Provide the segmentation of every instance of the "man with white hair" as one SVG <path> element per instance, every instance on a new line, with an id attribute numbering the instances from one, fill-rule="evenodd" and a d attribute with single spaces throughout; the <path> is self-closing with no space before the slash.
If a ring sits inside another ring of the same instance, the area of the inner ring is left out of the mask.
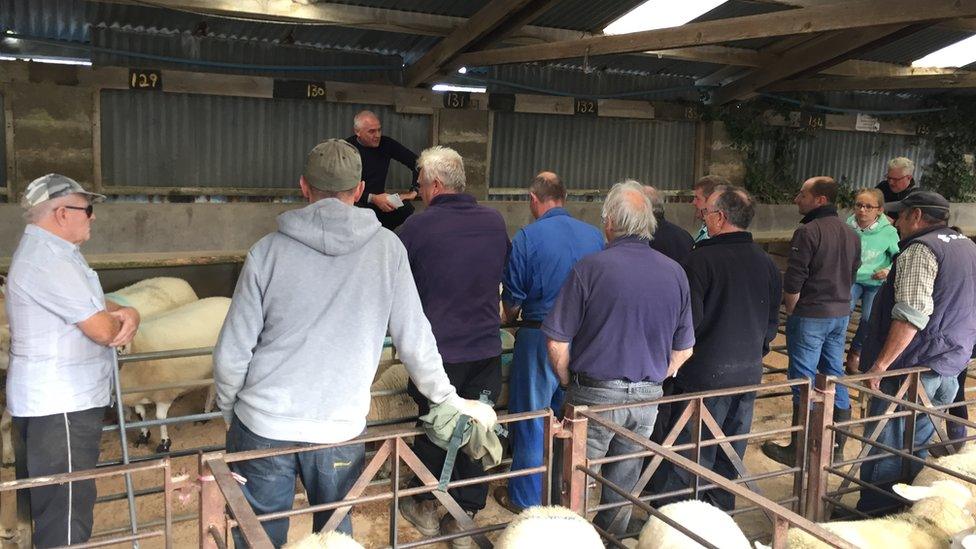
<path id="1" fill-rule="evenodd" d="M 85 190 L 75 180 L 52 173 L 30 182 L 22 201 L 29 223 L 14 254 L 7 280 L 6 303 L 11 335 L 10 360 L 7 378 L 7 406 L 12 415 L 15 431 L 26 453 L 26 472 L 29 478 L 96 468 L 104 409 L 109 404 L 114 347 L 129 343 L 139 325 L 139 315 L 134 309 L 106 301 L 97 274 L 89 267 L 78 247 L 90 238 L 94 201 L 105 197 Z M 30 489 L 31 514 L 34 521 L 33 546 L 50 547 L 87 542 L 91 534 L 96 490 L 94 479 Z"/>
<path id="2" fill-rule="evenodd" d="M 365 182 L 365 189 L 362 195 L 357 201 L 356 206 L 372 208 L 383 227 L 394 231 L 415 211 L 409 201 L 416 198 L 417 163 L 417 155 L 412 151 L 394 139 L 383 134 L 380 120 L 373 111 L 363 110 L 355 115 L 353 128 L 355 134 L 345 139 L 359 151 L 362 163 L 361 179 Z M 411 190 L 405 193 L 386 193 L 386 182 L 391 159 L 396 160 L 413 172 Z"/>
<path id="3" fill-rule="evenodd" d="M 405 250 L 394 234 L 382 228 L 372 214 L 353 206 L 363 191 L 360 156 L 345 140 L 331 139 L 317 145 L 308 155 L 299 187 L 310 205 L 278 216 L 278 230 L 259 240 L 247 254 L 214 354 L 217 401 L 229 428 L 226 438 L 227 452 L 345 442 L 364 432 L 370 403 L 370 392 L 387 330 L 418 392 L 435 404 L 448 403 L 487 427 L 494 424 L 495 412 L 481 403 L 461 400 L 449 381 L 412 280 Z M 259 515 L 292 509 L 296 477 L 301 477 L 310 506 L 344 499 L 363 469 L 365 452 L 363 443 L 321 448 L 292 455 L 253 459 L 231 464 L 231 469 L 248 480 L 241 490 Z M 261 523 L 277 548 L 287 541 L 288 518 Z M 332 511 L 314 513 L 312 524 L 315 531 L 323 529 Z M 336 529 L 351 534 L 351 517 L 347 514 Z M 245 546 L 235 531 L 235 546 Z"/>
<path id="4" fill-rule="evenodd" d="M 429 320 L 449 379 L 462 397 L 497 402 L 501 389 L 501 344 L 499 334 L 499 287 L 511 246 L 503 217 L 495 210 L 479 204 L 473 196 L 464 193 L 466 181 L 462 157 L 450 148 L 435 146 L 422 152 L 419 159 L 419 194 L 427 207 L 425 211 L 409 218 L 398 233 L 405 247 L 424 312 Z M 400 509 L 404 517 L 425 535 L 450 534 L 459 531 L 455 518 L 448 514 L 438 521 L 438 508 L 429 493 L 421 497 L 400 499 Z M 488 487 L 485 483 L 450 490 L 450 494 L 471 517 L 485 507 Z M 426 466 L 437 475 L 442 471 L 446 452 L 425 437 L 416 437 L 413 449 Z M 457 480 L 481 476 L 484 468 L 479 462 L 459 452 L 452 477 Z M 407 389 L 417 402 L 421 417 L 429 412 L 429 404 L 412 381 Z M 451 540 L 452 547 L 464 547 L 471 543 L 470 537 Z"/>
<path id="5" fill-rule="evenodd" d="M 562 387 L 567 391 L 565 403 L 576 405 L 618 404 L 655 399 L 662 395 L 661 383 L 666 377 L 673 376 L 691 355 L 695 340 L 688 281 L 682 267 L 647 245 L 656 227 L 651 205 L 638 182 L 627 181 L 613 186 L 604 203 L 602 214 L 604 232 L 608 242 L 606 249 L 583 258 L 573 268 L 542 326 L 547 337 L 550 361 Z M 641 447 L 603 427 L 590 423 L 587 435 L 587 458 L 595 459 L 641 451 Z M 603 415 L 607 420 L 646 438 L 650 437 L 657 413 L 657 405 L 643 405 L 610 411 Z M 643 459 L 635 458 L 604 464 L 602 476 L 629 491 L 636 485 Z M 621 511 L 615 508 L 598 512 L 594 523 L 616 535 L 625 534 L 631 510 L 628 505 Z M 624 502 L 624 498 L 606 488 L 601 494 L 601 504 Z"/>
<path id="6" fill-rule="evenodd" d="M 911 159 L 904 157 L 898 157 L 891 159 L 888 163 L 888 168 L 885 180 L 882 181 L 875 187 L 883 192 L 885 203 L 900 201 L 919 188 L 914 179 L 915 164 Z M 897 214 L 893 213 L 892 215 L 897 219 Z"/>

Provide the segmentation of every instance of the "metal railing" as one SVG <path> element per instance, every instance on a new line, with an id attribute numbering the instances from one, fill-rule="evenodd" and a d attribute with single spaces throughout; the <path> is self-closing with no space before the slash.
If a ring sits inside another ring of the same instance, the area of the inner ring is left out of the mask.
<path id="1" fill-rule="evenodd" d="M 921 374 L 932 372 L 929 368 L 917 367 L 876 373 L 837 377 L 818 374 L 815 380 L 816 393 L 823 396 L 812 404 L 811 419 L 807 497 L 808 517 L 814 520 L 828 520 L 836 507 L 856 517 L 865 518 L 869 515 L 841 500 L 844 495 L 867 490 L 881 494 L 899 502 L 879 511 L 895 510 L 908 502 L 887 487 L 868 482 L 856 476 L 863 464 L 891 458 L 902 458 L 900 481 L 909 483 L 913 480 L 911 472 L 913 465 L 931 468 L 966 483 L 976 484 L 976 478 L 925 460 L 919 453 L 938 447 L 951 452 L 964 441 L 976 440 L 976 436 L 965 436 L 959 439 L 950 439 L 940 422 L 954 422 L 971 429 L 976 427 L 976 423 L 947 413 L 948 409 L 959 406 L 967 407 L 976 402 L 968 400 L 935 406 L 926 393 L 921 381 Z M 886 403 L 884 413 L 872 417 L 865 412 L 861 418 L 834 423 L 832 413 L 836 386 L 858 390 L 874 399 L 880 399 Z M 855 458 L 833 462 L 834 437 L 841 434 L 861 443 L 862 447 Z M 879 437 L 890 421 L 899 418 L 904 418 L 904 433 L 899 433 L 902 443 L 898 448 L 879 442 Z M 917 446 L 915 440 L 915 427 L 921 416 L 927 416 L 932 424 L 936 441 Z M 894 395 L 867 387 L 863 383 L 874 379 L 898 381 Z M 841 479 L 838 489 L 828 490 L 828 479 L 831 475 Z M 864 425 L 865 432 L 858 434 L 853 428 Z M 892 479 L 885 479 L 885 484 L 892 484 Z"/>
<path id="2" fill-rule="evenodd" d="M 367 434 L 342 443 L 299 446 L 214 455 L 204 455 L 200 457 L 201 483 L 199 532 L 201 549 L 215 549 L 226 547 L 232 529 L 236 528 L 249 547 L 263 549 L 271 547 L 271 542 L 260 523 L 267 521 L 311 513 L 333 511 L 323 530 L 334 530 L 351 510 L 353 506 L 389 500 L 390 511 L 389 545 L 395 548 L 415 547 L 462 537 L 471 536 L 479 547 L 486 549 L 492 546 L 484 534 L 506 527 L 507 522 L 477 527 L 449 493 L 438 489 L 438 478 L 423 464 L 404 439 L 415 436 L 425 436 L 424 431 L 417 428 Z M 379 443 L 379 448 L 343 500 L 261 515 L 254 514 L 228 464 L 244 461 L 366 443 Z M 456 520 L 463 531 L 408 543 L 399 543 L 397 529 L 399 520 L 397 510 L 400 498 L 431 493 Z M 557 423 L 550 409 L 505 415 L 498 418 L 500 424 L 544 418 L 544 445 L 542 466 L 488 474 L 474 478 L 452 481 L 447 484 L 448 489 L 537 474 L 543 474 L 543 503 L 548 504 L 551 465 L 552 435 Z M 390 489 L 368 495 L 362 494 L 387 461 L 391 470 Z M 401 488 L 401 463 L 416 475 L 422 486 Z"/>

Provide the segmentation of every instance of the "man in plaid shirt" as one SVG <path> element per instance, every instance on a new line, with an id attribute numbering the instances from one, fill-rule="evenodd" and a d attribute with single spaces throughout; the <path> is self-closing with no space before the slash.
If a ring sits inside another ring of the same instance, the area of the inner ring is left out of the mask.
<path id="1" fill-rule="evenodd" d="M 902 240 L 899 245 L 901 250 L 875 300 L 862 353 L 861 368 L 870 373 L 880 373 L 892 369 L 923 366 L 930 369 L 921 375 L 920 382 L 933 407 L 952 402 L 958 387 L 957 375 L 967 366 L 976 336 L 976 243 L 947 226 L 950 204 L 936 192 L 918 191 L 901 200 L 887 205 L 889 212 L 899 214 L 895 223 Z M 909 478 L 903 478 L 902 460 L 896 456 L 863 463 L 860 474 L 863 481 L 888 489 L 893 483 L 911 480 L 920 469 L 919 463 L 910 462 Z M 889 418 L 877 439 L 878 443 L 897 448 L 904 448 L 905 418 Z M 864 490 L 857 507 L 862 512 L 875 513 L 900 504 L 898 500 L 877 492 Z M 934 432 L 934 425 L 927 415 L 919 415 L 915 423 L 914 448 L 927 445 Z M 889 377 L 869 380 L 869 386 L 890 395 L 895 395 L 903 378 Z M 879 398 L 871 398 L 869 416 L 887 416 L 890 402 Z M 868 423 L 864 433 L 872 433 L 877 423 Z M 928 451 L 915 452 L 919 457 L 926 458 Z M 869 455 L 879 453 L 873 446 Z"/>

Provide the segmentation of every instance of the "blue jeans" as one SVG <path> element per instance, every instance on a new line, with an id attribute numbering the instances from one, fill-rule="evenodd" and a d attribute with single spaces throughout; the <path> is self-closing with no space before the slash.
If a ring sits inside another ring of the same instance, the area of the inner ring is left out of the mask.
<path id="1" fill-rule="evenodd" d="M 300 477 L 308 497 L 309 505 L 314 505 L 338 501 L 344 498 L 364 468 L 365 448 L 362 443 L 307 452 L 230 463 L 231 470 L 248 480 L 241 489 L 257 515 L 292 509 L 294 500 L 296 476 Z M 310 444 L 264 438 L 252 432 L 235 415 L 226 436 L 228 453 Z M 289 525 L 288 518 L 263 522 L 264 529 L 276 548 L 286 544 Z M 318 531 L 324 527 L 333 512 L 320 512 L 313 515 L 313 531 Z M 351 536 L 352 530 L 351 514 L 347 514 L 336 529 Z M 247 547 L 235 528 L 233 534 L 236 547 Z"/>
<path id="2" fill-rule="evenodd" d="M 890 492 L 893 485 L 899 482 L 910 482 L 921 469 L 921 465 L 913 461 L 909 463 L 909 475 L 906 479 L 903 475 L 903 458 L 893 456 L 862 464 L 860 471 L 860 479 Z M 958 389 L 958 382 L 956 376 L 942 376 L 932 371 L 921 374 L 921 384 L 935 407 L 952 402 Z M 905 417 L 890 419 L 877 438 L 877 442 L 898 449 L 907 450 L 905 443 Z M 900 505 L 900 501 L 869 489 L 863 489 L 857 506 L 858 510 L 870 514 L 894 505 Z M 925 414 L 917 415 L 914 442 L 916 447 L 926 445 L 934 434 L 935 428 L 929 416 Z M 869 417 L 883 415 L 890 403 L 884 399 L 872 398 L 869 405 Z M 894 377 L 881 380 L 880 390 L 889 395 L 895 395 L 903 377 Z M 865 436 L 871 436 L 877 422 L 865 423 Z M 920 458 L 927 458 L 929 451 L 924 450 L 914 452 Z M 868 455 L 883 453 L 880 449 L 872 447 Z"/>
<path id="3" fill-rule="evenodd" d="M 880 289 L 881 285 L 867 285 L 859 283 L 855 283 L 852 287 L 851 292 L 851 311 L 854 311 L 859 299 L 861 300 L 861 316 L 854 336 L 850 345 L 850 350 L 854 352 L 859 353 L 861 349 L 866 333 L 869 318 L 871 314 L 873 302 L 876 295 Z"/>
<path id="4" fill-rule="evenodd" d="M 584 386 L 573 380 L 566 396 L 566 403 L 578 405 L 618 404 L 656 399 L 664 395 L 660 384 L 651 382 L 631 383 L 624 381 L 608 382 L 619 386 L 615 388 L 597 388 Z M 644 450 L 644 448 L 594 422 L 589 422 L 587 432 L 587 458 L 592 460 L 608 456 L 617 456 Z M 599 415 L 609 422 L 629 430 L 639 437 L 649 439 L 654 427 L 657 414 L 657 404 L 614 410 Z M 644 458 L 633 458 L 604 464 L 595 468 L 606 479 L 629 491 L 633 489 L 640 475 Z M 631 514 L 632 506 L 628 505 L 601 511 L 594 517 L 594 523 L 616 535 L 624 534 Z M 601 493 L 601 504 L 622 502 L 627 500 L 609 488 L 604 488 Z M 619 509 L 623 509 L 621 518 L 611 530 L 611 525 Z M 554 485 L 558 485 L 559 479 L 554 476 Z M 554 471 L 559 471 L 559 467 L 554 467 Z"/>
<path id="5" fill-rule="evenodd" d="M 752 425 L 756 392 L 745 393 L 704 399 L 704 405 L 721 428 L 725 436 L 735 436 L 749 433 Z M 665 493 L 690 488 L 693 476 L 681 467 L 675 466 L 665 459 L 653 476 L 653 493 Z M 718 444 L 700 448 L 699 464 L 731 480 L 739 479 L 739 474 L 734 465 Z M 725 511 L 732 511 L 735 506 L 735 496 L 730 492 L 717 488 L 701 493 L 699 498 Z M 669 433 L 687 405 L 686 401 L 671 404 L 671 417 L 663 436 Z M 691 421 L 681 432 L 675 442 L 675 446 L 691 442 Z M 745 454 L 748 440 L 738 440 L 730 444 L 741 459 Z M 691 495 L 683 495 L 665 500 L 658 500 L 655 504 L 658 508 L 669 503 L 689 499 Z M 702 441 L 714 439 L 709 429 L 703 426 L 701 434 Z M 678 387 L 674 394 L 689 393 L 704 389 Z M 686 458 L 695 460 L 690 450 L 680 453 Z"/>
<path id="6" fill-rule="evenodd" d="M 817 372 L 838 376 L 844 375 L 843 358 L 847 328 L 849 323 L 849 316 L 828 318 L 801 317 L 792 314 L 786 321 L 786 341 L 789 358 L 788 371 L 789 380 L 802 378 L 813 379 Z M 850 409 L 850 403 L 847 387 L 836 386 L 835 407 L 839 409 Z M 794 403 L 799 403 L 799 387 L 793 386 L 792 390 Z"/>
<path id="7" fill-rule="evenodd" d="M 541 330 L 534 328 L 519 328 L 516 337 L 512 366 L 510 372 L 508 409 L 511 414 L 547 408 L 551 408 L 558 414 L 561 410 L 565 393 L 560 389 L 558 380 L 551 368 L 546 347 L 546 337 Z M 543 450 L 543 418 L 511 423 L 510 433 L 512 440 L 512 470 L 542 466 Z M 514 504 L 521 507 L 541 505 L 542 474 L 535 474 L 530 476 L 510 478 L 508 482 L 509 497 Z"/>

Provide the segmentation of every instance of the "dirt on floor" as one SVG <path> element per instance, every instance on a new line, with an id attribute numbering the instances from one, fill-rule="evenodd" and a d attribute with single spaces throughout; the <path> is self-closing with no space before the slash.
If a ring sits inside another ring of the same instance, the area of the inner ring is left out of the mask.
<path id="1" fill-rule="evenodd" d="M 387 501 L 356 507 L 352 512 L 355 538 L 367 548 L 389 546 L 390 505 Z M 170 429 L 173 451 L 189 448 L 223 444 L 224 423 L 217 420 L 202 424 L 173 425 Z M 174 516 L 179 522 L 174 525 L 173 548 L 196 547 L 199 543 L 196 494 L 188 494 L 184 501 L 175 503 Z M 790 396 L 783 396 L 757 400 L 754 417 L 753 432 L 788 426 L 790 422 Z M 102 534 L 114 530 L 120 532 L 128 529 L 128 506 L 125 498 L 97 505 L 95 511 L 95 531 Z M 141 528 L 162 528 L 158 524 L 163 516 L 163 495 L 157 494 L 137 498 L 137 513 Z M 757 481 L 760 493 L 777 502 L 795 496 L 792 476 L 782 476 Z M 761 512 L 753 511 L 736 515 L 736 519 L 747 536 L 768 540 L 771 530 L 770 522 Z M 782 469 L 780 465 L 766 458 L 759 450 L 760 439 L 750 442 L 744 461 L 750 473 L 755 474 Z M 170 417 L 198 413 L 203 407 L 205 391 L 196 391 L 178 400 L 170 410 Z M 486 509 L 476 516 L 476 523 L 486 525 L 509 521 L 512 515 L 489 497 Z M 162 471 L 133 474 L 135 490 L 144 490 L 161 486 Z M 101 446 L 101 460 L 119 459 L 120 451 L 117 435 L 105 434 Z M 291 520 L 289 540 L 299 539 L 311 531 L 310 516 L 304 515 Z M 122 478 L 98 480 L 99 496 L 125 493 Z M 191 456 L 173 459 L 174 475 L 184 471 L 194 477 L 197 473 L 197 457 Z M 14 518 L 12 494 L 4 494 L 0 514 L 4 525 L 12 525 Z M 420 540 L 421 535 L 401 519 L 397 533 L 399 542 Z M 153 429 L 151 447 L 130 448 L 130 455 L 137 456 L 150 454 L 159 438 L 158 429 Z M 767 365 L 774 368 L 786 368 L 786 356 L 779 353 L 771 353 L 767 359 Z M 763 381 L 769 383 L 784 380 L 784 374 L 767 374 Z M 861 446 L 853 441 L 847 447 L 847 458 L 853 457 Z M 13 467 L 7 467 L 0 471 L 1 480 L 13 479 Z M 163 547 L 162 540 L 144 541 L 140 546 L 148 548 Z M 299 487 L 296 506 L 307 505 Z M 748 501 L 737 501 L 738 508 L 749 506 Z M 9 539 L 2 547 L 17 546 Z M 369 493 L 375 493 L 386 488 L 370 488 Z M 855 398 L 855 417 L 860 416 Z M 831 487 L 837 486 L 837 478 L 832 478 Z M 781 335 L 773 345 L 783 344 Z M 598 501 L 595 493 L 590 502 Z M 448 547 L 443 543 L 433 547 Z"/>

